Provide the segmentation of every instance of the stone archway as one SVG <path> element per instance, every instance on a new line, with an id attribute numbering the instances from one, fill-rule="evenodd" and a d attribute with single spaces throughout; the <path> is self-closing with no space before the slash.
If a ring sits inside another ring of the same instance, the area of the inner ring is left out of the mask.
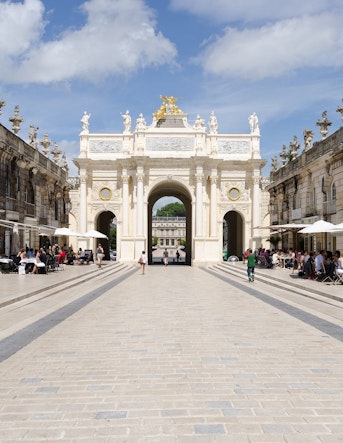
<path id="1" fill-rule="evenodd" d="M 159 183 L 151 192 L 148 199 L 148 251 L 149 264 L 152 264 L 152 210 L 155 203 L 161 198 L 167 196 L 171 196 L 177 198 L 184 204 L 186 212 L 186 235 L 185 260 L 183 263 L 190 266 L 192 258 L 192 209 L 191 198 L 186 190 L 178 183 L 173 181 Z"/>
<path id="2" fill-rule="evenodd" d="M 261 186 L 261 168 L 266 164 L 260 155 L 260 135 L 258 130 L 243 134 L 221 134 L 212 125 L 207 129 L 204 119 L 198 117 L 194 124 L 189 123 L 187 114 L 169 104 L 175 98 L 162 96 L 163 102 L 160 109 L 153 114 L 153 121 L 149 126 L 141 115 L 135 127 L 125 125 L 123 132 L 103 134 L 91 133 L 87 130 L 80 133 L 80 155 L 74 161 L 79 171 L 78 185 L 70 194 L 74 212 L 78 218 L 77 231 L 84 232 L 96 222 L 99 214 L 111 211 L 117 215 L 117 244 L 118 260 L 131 263 L 136 261 L 143 250 L 147 250 L 151 263 L 152 231 L 152 206 L 162 196 L 174 196 L 184 203 L 187 209 L 187 255 L 186 264 L 195 266 L 220 260 L 222 249 L 222 228 L 223 214 L 233 212 L 225 218 L 231 228 L 238 234 L 232 237 L 229 253 L 240 256 L 250 241 L 255 248 L 255 239 L 261 237 L 260 229 L 267 210 L 267 193 Z M 100 222 L 93 227 L 107 233 L 108 221 L 105 216 L 100 216 Z"/>
<path id="3" fill-rule="evenodd" d="M 243 227 L 243 221 L 242 217 L 238 212 L 234 211 L 230 211 L 225 214 L 223 222 L 223 255 L 225 250 L 226 252 L 227 258 L 233 255 L 241 258 L 244 250 L 243 235 L 244 230 Z"/>

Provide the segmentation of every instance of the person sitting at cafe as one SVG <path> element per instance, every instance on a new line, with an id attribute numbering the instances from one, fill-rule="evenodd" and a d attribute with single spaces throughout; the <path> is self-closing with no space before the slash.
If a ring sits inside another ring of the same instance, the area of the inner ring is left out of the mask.
<path id="1" fill-rule="evenodd" d="M 35 258 L 35 254 L 33 248 L 30 248 L 26 253 L 26 257 L 30 259 L 33 258 Z"/>
<path id="2" fill-rule="evenodd" d="M 307 250 L 303 250 L 305 251 L 301 251 L 299 256 L 298 257 L 298 263 L 299 261 L 298 268 L 298 275 L 300 276 L 304 276 L 304 266 L 309 257 L 308 254 Z"/>
<path id="3" fill-rule="evenodd" d="M 325 251 L 323 255 L 324 257 L 324 262 L 325 274 L 332 279 L 333 279 L 335 271 L 335 264 L 333 255 L 332 251 Z"/>
<path id="4" fill-rule="evenodd" d="M 335 253 L 335 270 L 336 274 L 338 277 L 340 282 L 343 284 L 342 278 L 343 274 L 343 258 L 341 255 L 339 250 L 336 250 Z"/>
<path id="5" fill-rule="evenodd" d="M 57 262 L 59 265 L 64 263 L 66 258 L 66 253 L 62 248 L 59 253 L 57 258 Z"/>
<path id="6" fill-rule="evenodd" d="M 45 263 L 43 262 L 44 258 L 46 261 L 46 255 L 42 247 L 40 249 L 36 251 L 36 252 L 33 269 L 32 272 L 33 274 L 37 274 L 38 272 L 38 268 L 45 268 Z"/>
<path id="7" fill-rule="evenodd" d="M 25 260 L 27 258 L 26 253 L 26 251 L 23 247 L 18 254 L 17 256 L 21 259 L 19 260 Z"/>
<path id="8" fill-rule="evenodd" d="M 290 248 L 287 253 L 288 257 L 285 262 L 285 267 L 290 269 L 294 267 L 295 255 L 295 253 L 292 248 Z"/>
<path id="9" fill-rule="evenodd" d="M 312 252 L 310 252 L 307 259 L 304 259 L 304 265 L 303 270 L 304 274 L 304 278 L 311 279 L 313 278 L 315 274 L 314 269 L 314 253 Z"/>
<path id="10" fill-rule="evenodd" d="M 274 267 L 279 266 L 280 263 L 278 255 L 279 250 L 278 252 L 278 250 L 274 250 L 273 254 L 272 255 L 272 263 Z"/>
<path id="11" fill-rule="evenodd" d="M 81 247 L 78 250 L 76 257 L 78 261 L 79 264 L 83 264 L 86 260 L 85 254 Z"/>
<path id="12" fill-rule="evenodd" d="M 73 265 L 74 263 L 75 255 L 72 247 L 71 245 L 68 249 L 66 256 L 67 260 L 67 264 L 69 265 Z"/>
<path id="13" fill-rule="evenodd" d="M 300 254 L 295 249 L 294 253 L 293 262 L 292 273 L 299 270 L 300 256 Z"/>
<path id="14" fill-rule="evenodd" d="M 315 269 L 316 273 L 319 273 L 325 271 L 324 262 L 324 251 L 322 250 L 320 250 L 318 254 L 315 257 Z"/>

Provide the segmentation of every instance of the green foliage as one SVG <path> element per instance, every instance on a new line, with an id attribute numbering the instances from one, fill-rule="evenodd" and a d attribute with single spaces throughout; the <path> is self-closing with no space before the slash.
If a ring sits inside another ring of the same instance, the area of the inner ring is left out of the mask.
<path id="1" fill-rule="evenodd" d="M 266 240 L 269 241 L 272 246 L 276 249 L 279 243 L 282 239 L 280 236 L 271 236 Z"/>
<path id="2" fill-rule="evenodd" d="M 156 215 L 156 216 L 163 217 L 185 217 L 186 214 L 185 207 L 182 203 L 176 202 L 167 205 L 157 210 Z"/>
<path id="3" fill-rule="evenodd" d="M 187 238 L 184 237 L 180 238 L 180 243 L 179 241 L 180 246 L 186 246 L 186 239 Z"/>
<path id="4" fill-rule="evenodd" d="M 152 246 L 157 246 L 158 240 L 159 239 L 155 236 L 153 236 L 152 239 Z"/>
<path id="5" fill-rule="evenodd" d="M 110 230 L 110 249 L 116 250 L 116 243 L 117 245 L 116 238 L 117 231 L 116 227 L 111 227 Z"/>

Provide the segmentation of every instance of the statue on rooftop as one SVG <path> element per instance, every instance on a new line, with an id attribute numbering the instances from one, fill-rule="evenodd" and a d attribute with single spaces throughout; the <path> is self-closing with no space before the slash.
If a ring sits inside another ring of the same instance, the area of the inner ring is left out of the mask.
<path id="1" fill-rule="evenodd" d="M 255 112 L 251 115 L 250 115 L 248 119 L 250 128 L 250 133 L 255 134 L 260 134 L 259 126 L 258 122 L 258 118 Z"/>
<path id="2" fill-rule="evenodd" d="M 276 156 L 271 159 L 272 161 L 272 172 L 274 172 L 278 170 L 279 169 L 278 160 Z"/>
<path id="3" fill-rule="evenodd" d="M 129 113 L 129 110 L 127 110 L 125 114 L 121 114 L 123 121 L 124 127 L 124 131 L 125 133 L 129 133 L 131 130 L 131 117 Z"/>
<path id="4" fill-rule="evenodd" d="M 89 132 L 89 120 L 91 116 L 91 114 L 88 114 L 85 110 L 84 113 L 81 119 L 82 127 L 82 132 L 87 133 Z"/>
<path id="5" fill-rule="evenodd" d="M 36 140 L 37 136 L 37 132 L 39 128 L 34 126 L 33 124 L 30 124 L 29 135 L 29 143 L 32 147 L 37 148 L 37 144 Z"/>
<path id="6" fill-rule="evenodd" d="M 304 140 L 305 146 L 305 151 L 308 151 L 312 146 L 312 140 L 314 135 L 313 131 L 309 130 L 310 129 L 305 129 L 303 133 Z"/>
<path id="7" fill-rule="evenodd" d="M 0 101 L 0 116 L 2 113 L 2 109 L 6 104 L 6 102 L 1 100 Z"/>
<path id="8" fill-rule="evenodd" d="M 146 130 L 146 122 L 142 113 L 140 113 L 139 116 L 136 121 L 136 131 Z"/>
<path id="9" fill-rule="evenodd" d="M 217 134 L 218 126 L 217 119 L 214 113 L 214 111 L 212 111 L 209 120 L 210 134 Z"/>
<path id="10" fill-rule="evenodd" d="M 199 130 L 203 130 L 205 127 L 205 123 L 204 119 L 201 118 L 199 114 L 198 114 L 195 121 L 194 128 L 194 129 Z"/>

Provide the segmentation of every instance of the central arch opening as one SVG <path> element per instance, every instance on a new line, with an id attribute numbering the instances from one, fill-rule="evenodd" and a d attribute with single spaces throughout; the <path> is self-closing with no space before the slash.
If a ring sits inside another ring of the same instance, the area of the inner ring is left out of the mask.
<path id="1" fill-rule="evenodd" d="M 148 204 L 148 254 L 149 264 L 162 264 L 161 260 L 156 261 L 156 246 L 161 254 L 161 259 L 166 248 L 169 253 L 169 264 L 176 264 L 191 265 L 192 249 L 192 210 L 191 199 L 187 191 L 176 183 L 167 182 L 161 184 L 152 191 L 149 197 Z M 167 234 L 165 239 L 161 236 L 157 245 L 153 233 L 153 224 L 155 229 L 160 221 L 162 230 L 163 220 L 158 220 L 153 223 L 155 214 L 153 212 L 155 204 L 162 198 L 168 205 L 168 201 L 180 201 L 185 206 L 185 219 L 166 220 L 165 226 L 167 231 L 169 225 L 174 230 L 172 239 L 170 241 Z M 178 230 L 178 235 L 175 234 L 175 230 Z M 179 259 L 177 252 L 181 255 Z"/>

